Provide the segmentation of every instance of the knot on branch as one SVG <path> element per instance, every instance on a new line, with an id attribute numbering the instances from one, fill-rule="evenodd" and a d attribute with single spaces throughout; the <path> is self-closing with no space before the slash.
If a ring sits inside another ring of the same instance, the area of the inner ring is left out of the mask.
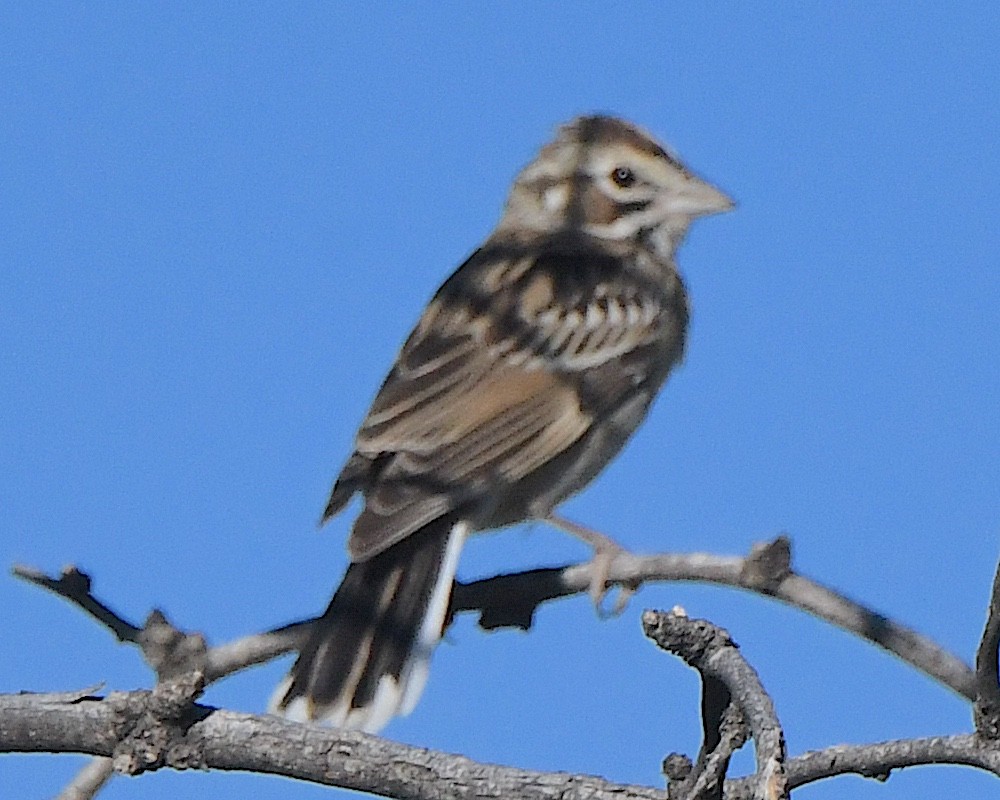
<path id="1" fill-rule="evenodd" d="M 74 565 L 67 565 L 61 570 L 60 579 L 66 591 L 74 595 L 83 595 L 91 593 L 92 579 L 87 573 L 81 571 Z"/>
<path id="2" fill-rule="evenodd" d="M 791 564 L 791 542 L 788 536 L 782 535 L 771 541 L 754 544 L 741 570 L 741 577 L 745 585 L 766 594 L 773 594 L 784 580 L 792 573 Z"/>
<path id="3" fill-rule="evenodd" d="M 691 758 L 684 754 L 675 752 L 667 755 L 664 759 L 661 766 L 662 772 L 667 781 L 667 800 L 684 800 L 690 797 L 691 779 L 694 768 L 694 764 Z"/>
<path id="4" fill-rule="evenodd" d="M 186 733 L 191 726 L 209 713 L 207 709 L 196 707 L 195 702 L 205 687 L 204 673 L 190 672 L 159 684 L 153 691 L 110 696 L 109 700 L 114 706 L 117 718 L 118 742 L 112 755 L 114 769 L 121 773 L 133 775 L 167 766 L 177 769 L 197 769 L 206 767 L 203 753 L 186 739 Z"/>
<path id="5" fill-rule="evenodd" d="M 1000 739 L 1000 705 L 989 701 L 978 698 L 974 705 L 973 712 L 976 735 L 986 742 L 995 746 Z"/>
<path id="6" fill-rule="evenodd" d="M 144 625 L 138 634 L 137 641 L 147 662 L 156 672 L 159 680 L 167 680 L 188 673 L 204 670 L 208 647 L 204 636 L 199 633 L 185 633 L 172 624 L 159 609 L 154 609 L 148 616 Z"/>

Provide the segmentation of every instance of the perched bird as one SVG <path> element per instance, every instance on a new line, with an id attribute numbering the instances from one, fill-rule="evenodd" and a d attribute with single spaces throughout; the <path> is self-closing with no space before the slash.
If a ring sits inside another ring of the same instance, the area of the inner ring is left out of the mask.
<path id="1" fill-rule="evenodd" d="M 394 715 L 412 711 L 426 681 L 430 655 L 441 635 L 461 548 L 468 534 L 531 520 L 555 520 L 554 508 L 592 480 L 618 452 L 645 417 L 653 398 L 684 351 L 689 302 L 673 258 L 693 218 L 729 210 L 729 197 L 691 173 L 675 156 L 637 126 L 610 116 L 584 116 L 565 125 L 516 178 L 495 231 L 440 287 L 402 348 L 358 432 L 354 449 L 333 487 L 322 521 L 340 512 L 356 492 L 365 500 L 347 543 L 351 562 L 343 581 L 272 702 L 272 709 L 293 717 L 328 721 L 335 725 L 376 733 Z M 570 525 L 601 550 L 609 541 Z"/>

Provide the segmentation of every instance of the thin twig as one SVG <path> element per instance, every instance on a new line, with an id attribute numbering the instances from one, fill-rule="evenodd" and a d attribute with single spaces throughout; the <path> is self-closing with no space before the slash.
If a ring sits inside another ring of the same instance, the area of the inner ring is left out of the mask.
<path id="1" fill-rule="evenodd" d="M 976 698 L 974 706 L 974 718 L 976 730 L 979 735 L 995 741 L 1000 739 L 1000 677 L 998 677 L 998 660 L 1000 660 L 1000 643 L 1000 564 L 994 578 L 984 631 L 976 655 Z"/>
<path id="2" fill-rule="evenodd" d="M 65 567 L 58 578 L 53 578 L 34 568 L 22 565 L 16 565 L 11 569 L 14 575 L 51 591 L 77 605 L 111 630 L 120 642 L 137 643 L 141 628 L 129 622 L 96 599 L 91 592 L 91 577 L 74 566 Z"/>
<path id="3" fill-rule="evenodd" d="M 51 577 L 34 568 L 19 565 L 11 569 L 14 575 L 48 590 L 78 606 L 107 628 L 122 642 L 136 645 L 142 650 L 144 658 L 162 679 L 197 670 L 203 672 L 207 682 L 213 682 L 234 673 L 298 649 L 303 644 L 313 620 L 289 624 L 266 632 L 249 636 L 210 649 L 201 634 L 182 631 L 171 623 L 162 612 L 155 610 L 150 613 L 142 627 L 137 627 L 92 594 L 92 578 L 75 567 L 66 567 L 59 577 Z"/>
<path id="4" fill-rule="evenodd" d="M 264 663 L 292 651 L 297 651 L 304 645 L 314 620 L 309 620 L 293 623 L 259 634 L 250 635 L 225 644 L 209 648 L 206 654 L 203 668 L 207 682 L 212 682 L 254 665 Z"/>
<path id="5" fill-rule="evenodd" d="M 98 756 L 90 760 L 62 790 L 54 800 L 91 800 L 110 780 L 114 776 L 112 759 Z"/>
<path id="6" fill-rule="evenodd" d="M 950 736 L 897 740 L 861 745 L 841 745 L 808 752 L 787 761 L 785 770 L 789 791 L 829 777 L 852 774 L 879 780 L 886 780 L 892 770 L 916 766 L 949 764 L 975 767 L 1000 777 L 1000 748 L 986 743 L 974 733 Z M 726 800 L 747 800 L 754 797 L 752 783 L 748 777 L 726 782 Z"/>
<path id="7" fill-rule="evenodd" d="M 712 746 L 707 748 L 704 743 L 695 764 L 694 778 L 690 783 L 689 797 L 701 800 L 721 800 L 724 796 L 724 781 L 732 755 L 746 743 L 748 732 L 743 716 L 735 704 L 729 703 L 713 727 Z M 711 723 L 712 717 L 705 721 Z M 703 701 L 703 719 L 705 705 Z M 703 675 L 703 682 L 708 678 Z"/>

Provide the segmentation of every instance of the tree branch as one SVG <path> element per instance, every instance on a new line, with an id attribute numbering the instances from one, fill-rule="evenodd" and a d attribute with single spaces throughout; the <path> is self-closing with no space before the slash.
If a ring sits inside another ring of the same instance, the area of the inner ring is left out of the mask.
<path id="1" fill-rule="evenodd" d="M 64 787 L 55 800 L 91 800 L 110 780 L 114 776 L 112 759 L 103 757 L 94 757 L 90 762 L 80 769 L 74 778 Z"/>
<path id="2" fill-rule="evenodd" d="M 112 757 L 117 770 L 133 774 L 165 767 L 235 770 L 277 775 L 384 796 L 432 800 L 506 796 L 535 800 L 603 800 L 663 800 L 664 792 L 652 788 L 614 784 L 596 777 L 531 771 L 478 763 L 466 758 L 404 745 L 364 734 L 290 722 L 276 717 L 240 714 L 192 704 L 181 714 L 175 701 L 188 695 L 192 683 L 177 688 L 168 681 L 164 689 L 110 694 L 105 700 L 88 697 L 71 701 L 46 695 L 0 695 L 0 752 L 73 752 Z"/>
<path id="3" fill-rule="evenodd" d="M 92 581 L 89 575 L 72 566 L 65 567 L 58 578 L 51 577 L 36 568 L 22 565 L 13 565 L 12 570 L 13 575 L 50 591 L 77 605 L 110 630 L 120 642 L 138 644 L 141 629 L 123 618 L 98 600 L 92 593 Z"/>
<path id="4" fill-rule="evenodd" d="M 166 699 L 148 691 L 113 693 L 103 699 L 90 696 L 89 692 L 0 695 L 0 752 L 72 752 L 115 758 L 115 768 L 139 772 L 167 767 L 182 769 L 195 767 L 265 773 L 376 794 L 420 800 L 514 796 L 534 800 L 589 798 L 593 800 L 664 799 L 664 792 L 652 788 L 613 784 L 596 777 L 530 771 L 478 763 L 466 758 L 400 744 L 364 734 L 299 724 L 270 716 L 254 716 L 191 704 L 178 716 L 178 700 L 189 698 L 197 684 L 189 680 L 180 687 L 166 688 Z M 883 779 L 890 769 L 929 764 L 956 764 L 977 767 L 1000 777 L 1000 748 L 972 734 L 885 742 L 874 745 L 833 747 L 789 759 L 784 766 L 788 789 L 849 772 Z M 726 800 L 750 800 L 755 776 L 725 782 Z"/>
<path id="5" fill-rule="evenodd" d="M 119 641 L 137 645 L 159 679 L 154 692 L 115 694 L 100 702 L 80 692 L 0 698 L 0 750 L 92 753 L 101 756 L 77 775 L 60 799 L 85 800 L 94 796 L 115 769 L 130 773 L 167 766 L 178 768 L 200 766 L 265 772 L 391 796 L 469 797 L 487 784 L 519 796 L 662 797 L 662 793 L 640 787 L 619 787 L 596 778 L 545 774 L 489 765 L 353 734 L 299 726 L 270 718 L 231 714 L 192 704 L 204 684 L 301 647 L 313 621 L 307 620 L 210 648 L 201 634 L 182 632 L 155 609 L 140 628 L 93 596 L 91 577 L 71 567 L 55 578 L 28 567 L 14 567 L 14 574 L 70 600 L 109 629 Z M 819 584 L 792 572 L 787 538 L 755 547 L 747 558 L 670 554 L 642 557 L 624 553 L 607 566 L 607 583 L 633 587 L 652 581 L 683 580 L 728 585 L 781 600 L 876 643 L 966 697 L 974 698 L 978 737 L 953 736 L 826 749 L 784 762 L 781 733 L 766 694 L 726 637 L 712 669 L 702 663 L 704 743 L 695 768 L 681 757 L 672 762 L 671 796 L 719 798 L 731 753 L 745 742 L 744 718 L 757 740 L 758 774 L 724 784 L 725 798 L 783 797 L 782 792 L 815 780 L 849 772 L 882 778 L 893 768 L 930 763 L 959 763 L 1000 773 L 1000 759 L 995 738 L 1000 727 L 1000 690 L 997 683 L 998 643 L 1000 639 L 1000 568 L 997 575 L 974 671 L 930 640 Z M 504 575 L 456 586 L 451 612 L 478 612 L 482 628 L 530 627 L 536 608 L 548 601 L 591 589 L 590 563 Z M 716 672 L 731 658 L 750 672 L 735 680 L 741 694 L 731 693 L 731 680 Z M 141 701 L 149 705 L 140 724 L 132 713 L 123 733 L 122 708 Z M 28 739 L 18 739 L 17 717 L 31 707 L 32 732 Z M 64 726 L 36 739 L 41 719 L 52 720 L 55 713 Z M 244 735 L 269 743 L 260 750 L 246 749 Z M 644 619 L 649 631 L 663 629 L 661 616 Z M 331 754 L 345 757 L 342 766 L 331 766 Z M 414 792 L 413 775 L 426 778 Z M 396 765 L 387 780 L 384 763 Z"/>
<path id="6" fill-rule="evenodd" d="M 210 648 L 202 634 L 184 632 L 172 624 L 160 610 L 154 609 L 140 628 L 93 596 L 91 577 L 74 566 L 66 567 L 58 577 L 51 577 L 32 567 L 16 565 L 11 570 L 15 576 L 46 589 L 78 606 L 106 627 L 122 642 L 137 645 L 160 680 L 193 671 L 202 671 L 208 684 L 234 673 L 298 649 L 304 644 L 312 619 L 287 625 Z"/>
<path id="7" fill-rule="evenodd" d="M 780 600 L 874 643 L 970 700 L 976 696 L 976 679 L 973 670 L 959 658 L 926 637 L 819 583 L 794 573 L 790 566 L 790 545 L 787 537 L 780 537 L 772 542 L 756 546 L 748 558 L 726 557 L 702 553 L 641 556 L 621 554 L 611 562 L 607 577 L 609 583 L 630 586 L 663 581 L 695 581 L 735 587 Z M 537 606 L 547 601 L 588 591 L 591 578 L 590 564 L 582 563 L 559 568 L 540 569 L 497 576 L 469 583 L 457 583 L 452 603 L 453 613 L 480 612 L 480 625 L 486 629 L 509 626 L 529 629 Z"/>
<path id="8" fill-rule="evenodd" d="M 1000 645 L 1000 565 L 999 563 L 994 578 L 984 631 L 976 654 L 976 697 L 974 707 L 974 718 L 976 730 L 979 735 L 995 741 L 1000 740 L 1000 677 L 998 677 L 998 664 Z"/>
<path id="9" fill-rule="evenodd" d="M 789 791 L 825 778 L 848 774 L 854 774 L 879 780 L 887 780 L 892 769 L 935 764 L 950 764 L 976 767 L 1000 777 L 1000 749 L 994 744 L 987 744 L 974 734 L 899 740 L 863 745 L 841 745 L 805 753 L 788 761 L 785 770 Z M 726 800 L 749 800 L 754 797 L 752 779 L 743 778 L 726 782 Z"/>
<path id="10" fill-rule="evenodd" d="M 772 702 L 756 672 L 742 656 L 726 631 L 705 620 L 692 620 L 681 612 L 665 612 L 645 611 L 642 620 L 644 632 L 660 647 L 679 656 L 702 675 L 704 680 L 722 683 L 749 728 L 755 743 L 756 769 L 752 796 L 772 800 L 784 800 L 788 795 L 784 770 L 786 755 L 783 733 Z M 698 797 L 712 785 L 711 777 L 702 780 L 702 771 L 692 774 L 692 797 Z M 711 738 L 721 742 L 722 713 L 719 717 L 719 735 Z M 708 764 L 713 759 L 707 758 L 703 763 Z"/>
<path id="11" fill-rule="evenodd" d="M 780 600 L 874 643 L 970 700 L 977 696 L 976 673 L 963 661 L 924 636 L 812 580 L 791 572 L 789 540 L 783 536 L 771 542 L 756 546 L 748 557 L 725 557 L 701 553 L 640 556 L 624 553 L 616 556 L 607 568 L 607 583 L 635 587 L 645 583 L 669 581 L 695 581 L 735 587 Z M 71 566 L 58 578 L 50 577 L 31 567 L 14 566 L 14 574 L 70 600 L 111 630 L 119 640 L 137 645 L 160 678 L 196 669 L 203 672 L 208 683 L 300 648 L 313 620 L 301 621 L 209 649 L 203 636 L 180 631 L 155 609 L 140 629 L 92 596 L 90 577 Z M 591 567 L 589 562 L 560 567 L 540 569 L 501 575 L 468 583 L 456 582 L 450 613 L 478 612 L 480 626 L 487 630 L 503 627 L 530 628 L 536 608 L 545 602 L 590 591 Z"/>

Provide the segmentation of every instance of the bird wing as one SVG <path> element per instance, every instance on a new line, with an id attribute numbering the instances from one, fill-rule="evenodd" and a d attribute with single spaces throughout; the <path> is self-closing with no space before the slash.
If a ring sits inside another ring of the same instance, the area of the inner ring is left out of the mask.
<path id="1" fill-rule="evenodd" d="M 587 434 L 605 408 L 622 401 L 620 395 L 641 384 L 660 332 L 664 310 L 661 293 L 654 284 L 630 279 L 618 259 L 578 253 L 491 257 L 481 250 L 441 288 L 403 347 L 357 435 L 355 459 L 368 466 L 364 481 L 357 482 L 367 500 L 352 532 L 348 547 L 354 560 L 366 559 L 439 517 L 488 494 L 497 481 L 509 486 L 558 456 Z"/>

